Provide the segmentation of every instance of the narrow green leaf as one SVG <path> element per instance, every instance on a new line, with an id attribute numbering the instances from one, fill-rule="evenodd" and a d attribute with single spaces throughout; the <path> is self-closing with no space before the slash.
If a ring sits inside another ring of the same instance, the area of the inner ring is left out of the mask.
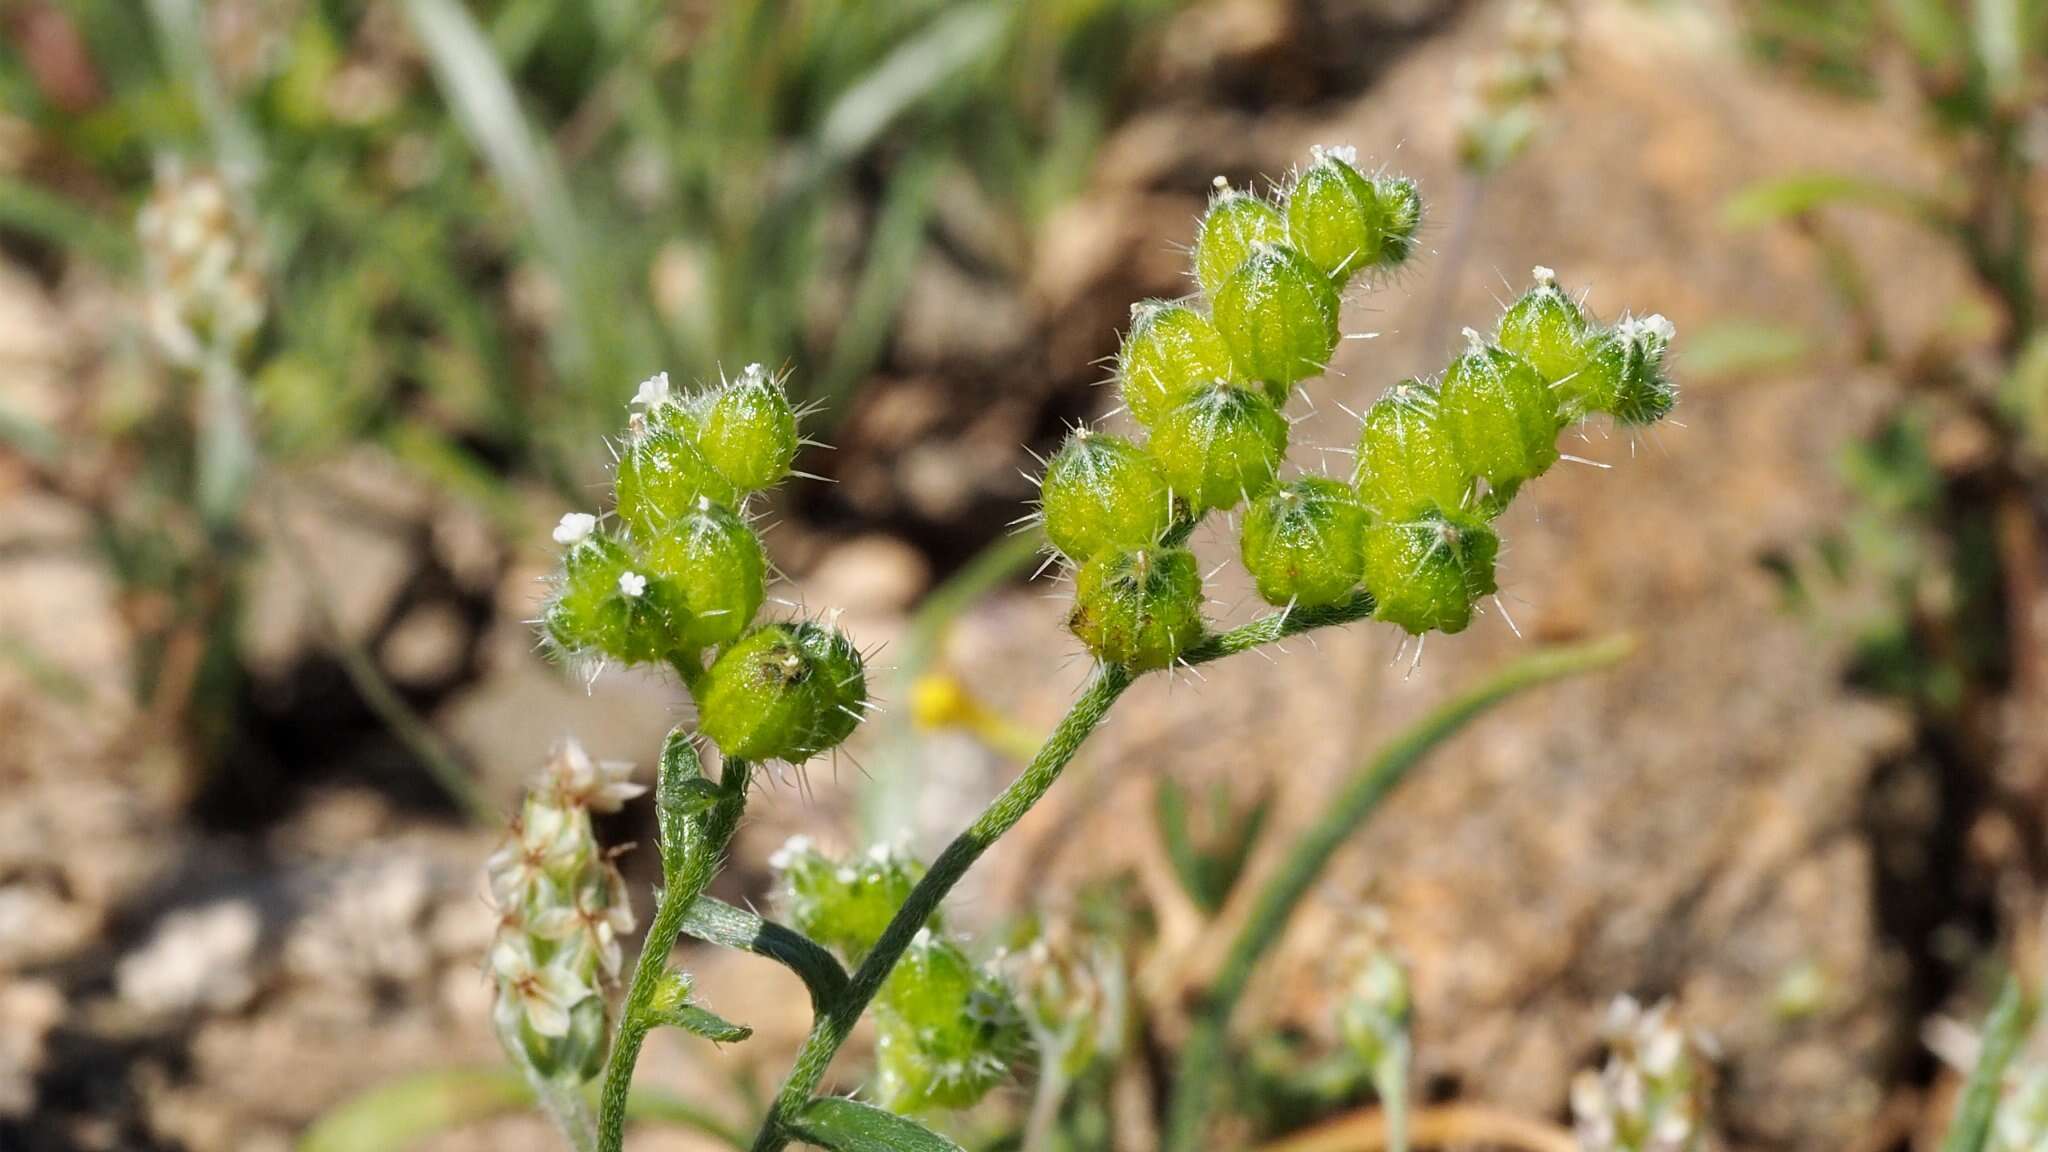
<path id="1" fill-rule="evenodd" d="M 680 724 L 668 734 L 661 756 L 656 795 L 660 853 L 666 872 L 672 874 L 684 867 L 688 824 L 714 807 L 721 791 L 703 775 L 691 732 Z"/>
<path id="2" fill-rule="evenodd" d="M 1976 1066 L 1971 1072 L 1942 1145 L 1942 1152 L 1981 1152 L 1987 1142 L 2005 1070 L 2025 1040 L 2036 1009 L 2015 975 L 2007 977 L 1984 1027 Z"/>
<path id="3" fill-rule="evenodd" d="M 740 1042 L 752 1036 L 752 1028 L 733 1023 L 706 1009 L 694 1004 L 685 1003 L 666 1008 L 659 1013 L 657 1022 L 663 1025 L 676 1027 L 717 1043 Z"/>
<path id="4" fill-rule="evenodd" d="M 1156 790 L 1154 817 L 1172 870 L 1184 891 L 1195 904 L 1206 911 L 1215 912 L 1218 902 L 1206 879 L 1205 863 L 1190 831 L 1185 788 L 1173 777 L 1161 777 Z"/>
<path id="5" fill-rule="evenodd" d="M 756 954 L 783 964 L 802 979 L 810 993 L 814 1008 L 821 1011 L 842 992 L 849 979 L 844 969 L 831 953 L 802 932 L 707 896 L 700 896 L 684 916 L 683 931 L 698 939 L 725 947 Z"/>
<path id="6" fill-rule="evenodd" d="M 836 1152 L 963 1152 L 958 1144 L 910 1119 L 855 1100 L 841 1097 L 823 1097 L 808 1102 L 791 1121 L 790 1128 L 798 1137 Z"/>
<path id="7" fill-rule="evenodd" d="M 1745 229 L 1773 223 L 1837 203 L 1851 203 L 1887 210 L 1928 224 L 1941 221 L 1940 209 L 1922 193 L 1846 173 L 1808 172 L 1755 182 L 1724 203 L 1721 218 L 1730 228 Z"/>

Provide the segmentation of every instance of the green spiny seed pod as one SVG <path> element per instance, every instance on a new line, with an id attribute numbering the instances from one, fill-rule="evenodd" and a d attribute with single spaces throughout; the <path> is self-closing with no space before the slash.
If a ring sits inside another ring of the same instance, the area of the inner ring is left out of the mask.
<path id="1" fill-rule="evenodd" d="M 1364 505 L 1378 521 L 1405 521 L 1432 509 L 1454 511 L 1466 507 L 1471 490 L 1471 478 L 1444 423 L 1441 398 L 1434 386 L 1410 379 L 1388 389 L 1366 413 L 1360 435 L 1354 484 Z"/>
<path id="2" fill-rule="evenodd" d="M 700 728 L 728 756 L 751 760 L 779 760 L 798 764 L 842 743 L 858 725 L 867 696 L 862 657 L 839 630 L 803 621 L 762 625 L 727 647 L 706 673 L 699 696 Z"/>
<path id="3" fill-rule="evenodd" d="M 1290 243 L 1323 270 L 1335 284 L 1342 284 L 1357 272 L 1379 261 L 1385 236 L 1381 207 L 1373 183 L 1355 167 L 1355 155 L 1349 148 L 1331 149 L 1316 148 L 1312 152 L 1312 164 L 1300 174 L 1289 194 L 1286 207 Z"/>
<path id="4" fill-rule="evenodd" d="M 1380 258 L 1382 266 L 1397 266 L 1405 262 L 1413 255 L 1425 208 L 1416 183 L 1411 178 L 1396 176 L 1380 176 L 1373 181 L 1382 213 L 1382 220 L 1385 233 Z"/>
<path id="5" fill-rule="evenodd" d="M 977 966 L 959 946 L 928 930 L 919 933 L 885 983 L 876 1007 L 878 1093 L 885 1108 L 907 1113 L 970 1107 L 1007 1076 L 1010 1064 L 1025 1052 L 1027 1035 L 1022 1015 L 1001 978 Z"/>
<path id="6" fill-rule="evenodd" d="M 618 461 L 615 477 L 614 498 L 618 515 L 635 533 L 656 537 L 675 521 L 694 509 L 703 497 L 728 506 L 738 502 L 735 486 L 708 463 L 683 427 L 665 425 L 648 428 L 630 437 Z"/>
<path id="7" fill-rule="evenodd" d="M 1571 400 L 1583 410 L 1608 412 L 1622 426 L 1645 426 L 1667 417 L 1677 403 L 1677 387 L 1664 373 L 1663 358 L 1676 333 L 1671 323 L 1659 314 L 1641 318 L 1627 318 L 1594 338 L 1593 352 L 1583 368 L 1565 386 Z"/>
<path id="8" fill-rule="evenodd" d="M 1069 560 L 1079 564 L 1105 551 L 1141 548 L 1157 541 L 1172 520 L 1172 503 L 1166 482 L 1153 458 L 1127 440 L 1084 428 L 1074 431 L 1048 465 L 1041 489 L 1042 516 L 1048 540 Z"/>
<path id="9" fill-rule="evenodd" d="M 570 545 L 554 593 L 544 613 L 543 624 L 549 638 L 567 652 L 594 652 L 628 663 L 661 660 L 681 646 L 677 638 L 688 621 L 688 612 L 676 590 L 658 579 L 617 539 L 591 530 Z"/>
<path id="10" fill-rule="evenodd" d="M 1165 667 L 1201 638 L 1205 628 L 1201 613 L 1203 596 L 1201 580 L 1193 554 L 1183 549 L 1161 548 L 1103 554 L 1083 565 L 1076 575 L 1075 603 L 1068 620 L 1069 628 L 1099 660 L 1142 671 Z"/>
<path id="11" fill-rule="evenodd" d="M 1164 415 L 1154 429 L 1149 449 L 1176 497 L 1186 502 L 1194 513 L 1233 507 L 1241 500 L 1263 493 L 1272 483 L 1275 472 L 1287 449 L 1288 423 L 1263 392 L 1229 385 L 1210 385 Z"/>
<path id="12" fill-rule="evenodd" d="M 1187 305 L 1149 300 L 1132 308 L 1132 325 L 1119 352 L 1118 371 L 1122 399 L 1136 421 L 1149 429 L 1159 417 L 1204 385 L 1236 378 L 1229 348 L 1207 317 Z"/>
<path id="13" fill-rule="evenodd" d="M 678 646 L 695 650 L 729 642 L 741 635 L 751 623 L 764 598 L 766 562 L 759 539 L 743 519 L 727 507 L 702 496 L 697 506 L 647 543 L 644 558 L 649 571 L 679 596 L 688 614 L 677 635 Z"/>
<path id="14" fill-rule="evenodd" d="M 1541 475 L 1560 457 L 1555 440 L 1562 424 L 1558 403 L 1548 382 L 1534 366 L 1514 353 L 1481 343 L 1477 333 L 1467 330 L 1472 345 L 1451 362 L 1440 387 L 1443 420 L 1464 468 L 1473 476 L 1484 479 L 1492 492 L 1508 496 L 1522 483 Z"/>
<path id="15" fill-rule="evenodd" d="M 1287 231 L 1286 219 L 1276 207 L 1259 196 L 1233 189 L 1220 177 L 1199 228 L 1194 251 L 1194 270 L 1202 291 L 1213 299 L 1230 276 L 1260 246 L 1285 242 Z"/>
<path id="16" fill-rule="evenodd" d="M 1497 329 L 1496 344 L 1526 359 L 1555 388 L 1576 374 L 1584 364 L 1589 354 L 1588 337 L 1593 329 L 1578 302 L 1561 290 L 1551 269 L 1540 266 L 1533 270 L 1535 285 L 1515 301 L 1502 316 Z"/>
<path id="17" fill-rule="evenodd" d="M 1363 560 L 1363 538 L 1368 517 L 1353 491 L 1343 483 L 1319 477 L 1306 477 L 1274 490 L 1250 504 L 1241 539 L 1241 556 L 1262 598 L 1271 604 L 1317 607 L 1342 599 L 1360 582 Z"/>
<path id="18" fill-rule="evenodd" d="M 792 926 L 832 950 L 850 963 L 858 963 L 873 947 L 926 870 L 919 861 L 882 843 L 849 862 L 834 860 L 815 849 L 807 837 L 793 838 L 771 857 L 770 864 L 780 874 L 779 899 Z M 934 913 L 930 925 L 938 926 L 938 913 Z"/>
<path id="19" fill-rule="evenodd" d="M 1245 377 L 1265 382 L 1276 404 L 1284 403 L 1288 390 L 1297 381 L 1322 373 L 1339 341 L 1340 301 L 1327 276 L 1308 257 L 1285 245 L 1260 246 L 1225 281 L 1212 298 L 1214 322 L 1230 350 L 1234 364 Z"/>
<path id="20" fill-rule="evenodd" d="M 753 491 L 770 487 L 787 477 L 799 445 L 797 418 L 782 385 L 758 364 L 751 364 L 736 379 L 711 395 L 699 419 L 697 446 L 705 461 L 740 490 Z"/>
<path id="21" fill-rule="evenodd" d="M 1496 535 L 1477 517 L 1431 512 L 1410 521 L 1374 524 L 1366 533 L 1364 553 L 1364 580 L 1377 602 L 1374 618 L 1396 624 L 1415 636 L 1437 629 L 1446 633 L 1461 632 L 1469 623 L 1475 600 L 1496 591 L 1494 567 L 1498 546 Z"/>

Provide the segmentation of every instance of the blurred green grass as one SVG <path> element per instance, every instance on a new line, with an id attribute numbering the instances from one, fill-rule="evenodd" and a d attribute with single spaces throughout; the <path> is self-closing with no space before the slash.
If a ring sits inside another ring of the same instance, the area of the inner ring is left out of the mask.
<path id="1" fill-rule="evenodd" d="M 0 237 L 121 274 L 134 262 L 128 226 L 158 157 L 171 153 L 223 169 L 249 194 L 269 245 L 275 291 L 255 389 L 267 450 L 291 458 L 376 440 L 418 471 L 483 497 L 504 476 L 535 475 L 574 495 L 634 381 L 661 368 L 689 380 L 754 361 L 795 367 L 797 386 L 843 413 L 845 395 L 880 363 L 943 191 L 996 223 L 993 258 L 1022 266 L 1037 222 L 1078 186 L 1123 93 L 1142 36 L 1177 0 L 760 0 L 744 3 L 405 0 L 380 4 L 278 0 L 84 0 L 18 8 L 0 48 L 0 101 L 28 126 L 31 144 L 0 180 Z"/>

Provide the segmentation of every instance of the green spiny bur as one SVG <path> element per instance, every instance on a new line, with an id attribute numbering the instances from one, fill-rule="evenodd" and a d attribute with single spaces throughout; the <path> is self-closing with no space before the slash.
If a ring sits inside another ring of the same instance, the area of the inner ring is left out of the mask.
<path id="1" fill-rule="evenodd" d="M 1535 284 L 1506 310 L 1497 327 L 1496 344 L 1522 357 L 1537 369 L 1554 388 L 1569 389 L 1568 381 L 1584 366 L 1590 352 L 1589 339 L 1593 329 L 1578 303 L 1560 289 L 1551 270 L 1540 266 L 1534 270 Z"/>
<path id="2" fill-rule="evenodd" d="M 1259 246 L 1283 243 L 1287 235 L 1287 220 L 1275 206 L 1258 196 L 1232 189 L 1219 176 L 1217 189 L 1200 224 L 1194 251 L 1194 274 L 1204 293 L 1213 299 L 1226 281 Z"/>
<path id="3" fill-rule="evenodd" d="M 1103 554 L 1082 566 L 1075 576 L 1075 604 L 1067 620 L 1070 629 L 1098 659 L 1140 671 L 1166 667 L 1184 650 L 1200 640 L 1206 630 L 1201 613 L 1204 594 L 1194 555 L 1184 549 L 1161 548 Z"/>
<path id="4" fill-rule="evenodd" d="M 1165 413 L 1204 385 L 1235 378 L 1229 347 L 1207 317 L 1183 304 L 1147 300 L 1132 309 L 1133 322 L 1119 353 L 1118 370 L 1122 399 L 1136 421 L 1149 428 Z"/>
<path id="5" fill-rule="evenodd" d="M 1415 181 L 1407 177 L 1381 176 L 1373 180 L 1382 215 L 1384 238 L 1379 263 L 1390 267 L 1402 264 L 1412 257 L 1423 216 L 1423 201 Z"/>
<path id="6" fill-rule="evenodd" d="M 706 461 L 684 427 L 665 423 L 629 437 L 618 462 L 613 486 L 617 515 L 637 534 L 656 537 L 705 498 L 730 506 L 738 501 L 735 486 Z M 682 410 L 672 405 L 663 412 Z"/>
<path id="7" fill-rule="evenodd" d="M 1443 419 L 1464 469 L 1474 477 L 1484 479 L 1493 492 L 1510 493 L 1522 483 L 1541 475 L 1560 457 L 1555 440 L 1562 423 L 1557 400 L 1543 374 L 1522 357 L 1500 348 L 1484 345 L 1468 330 L 1472 346 L 1455 358 L 1439 386 Z"/>
<path id="8" fill-rule="evenodd" d="M 1380 521 L 1405 521 L 1433 509 L 1456 511 L 1466 506 L 1471 490 L 1471 478 L 1445 424 L 1440 394 L 1432 385 L 1410 379 L 1387 390 L 1365 415 L 1359 441 L 1354 485 L 1364 506 Z"/>
<path id="9" fill-rule="evenodd" d="M 874 945 L 925 871 L 920 861 L 880 844 L 850 861 L 840 862 L 817 851 L 806 838 L 796 837 L 775 854 L 769 862 L 779 874 L 778 899 L 793 927 L 829 948 L 849 963 L 858 963 Z M 934 927 L 940 922 L 936 912 L 929 923 Z"/>
<path id="10" fill-rule="evenodd" d="M 701 729 L 728 757 L 800 763 L 840 744 L 858 724 L 867 695 L 862 657 L 841 632 L 808 622 L 770 624 L 755 629 L 724 650 L 706 673 L 698 699 Z"/>
<path id="11" fill-rule="evenodd" d="M 1382 210 L 1374 184 L 1355 167 L 1346 149 L 1330 150 L 1315 148 L 1311 165 L 1299 175 L 1286 200 L 1289 241 L 1339 285 L 1380 259 L 1385 237 Z"/>
<path id="12" fill-rule="evenodd" d="M 651 574 L 680 598 L 688 613 L 676 637 L 679 648 L 700 649 L 730 642 L 748 629 L 765 596 L 766 561 L 759 538 L 734 511 L 705 497 L 691 510 L 646 544 L 644 560 Z"/>
<path id="13" fill-rule="evenodd" d="M 782 386 L 758 364 L 748 366 L 739 377 L 710 396 L 700 417 L 697 445 L 702 456 L 716 471 L 743 492 L 773 487 L 788 475 L 799 445 L 798 421 Z"/>
<path id="14" fill-rule="evenodd" d="M 1587 410 L 1608 412 L 1622 426 L 1645 426 L 1665 418 L 1677 403 L 1677 388 L 1664 372 L 1663 359 L 1674 334 L 1671 323 L 1659 314 L 1641 318 L 1627 318 L 1596 338 L 1593 354 L 1574 382 L 1574 395 Z"/>
<path id="15" fill-rule="evenodd" d="M 1135 549 L 1156 542 L 1171 522 L 1172 510 L 1167 483 L 1152 457 L 1125 439 L 1084 429 L 1074 431 L 1048 465 L 1041 487 L 1041 507 L 1047 539 L 1069 560 L 1079 564 L 1107 550 Z"/>
<path id="16" fill-rule="evenodd" d="M 1306 256 L 1286 245 L 1267 245 L 1257 248 L 1213 294 L 1213 319 L 1242 375 L 1266 383 L 1276 403 L 1282 403 L 1294 382 L 1322 373 L 1338 344 L 1340 301 L 1327 276 Z"/>
<path id="17" fill-rule="evenodd" d="M 1164 415 L 1155 428 L 1148 448 L 1176 497 L 1186 502 L 1194 512 L 1228 508 L 1269 488 L 1287 446 L 1288 424 L 1264 392 L 1228 385 L 1211 385 Z"/>
<path id="18" fill-rule="evenodd" d="M 674 589 L 654 578 L 621 540 L 595 533 L 573 545 L 566 554 L 554 595 L 544 613 L 543 623 L 550 639 L 568 653 L 594 652 L 629 664 L 664 659 L 679 646 L 675 637 L 688 620 L 687 609 Z"/>
<path id="19" fill-rule="evenodd" d="M 1432 631 L 1459 633 L 1469 624 L 1475 601 L 1496 591 L 1494 567 L 1498 546 L 1496 535 L 1477 517 L 1432 512 L 1408 521 L 1374 524 L 1366 533 L 1364 553 L 1364 582 L 1376 599 L 1375 618 L 1398 625 L 1416 636 Z"/>
<path id="20" fill-rule="evenodd" d="M 1010 1064 L 1025 1053 L 1027 1037 L 1022 1015 L 1006 985 L 996 975 L 979 967 L 958 945 L 927 929 L 917 936 L 883 986 L 876 1008 L 878 1092 L 882 1105 L 902 1114 L 970 1107 L 1008 1076 Z"/>
<path id="21" fill-rule="evenodd" d="M 1317 607 L 1341 600 L 1359 583 L 1362 574 L 1363 539 L 1368 517 L 1350 487 L 1324 477 L 1306 477 L 1275 489 L 1249 505 L 1241 539 L 1241 555 L 1261 597 L 1271 605 Z"/>

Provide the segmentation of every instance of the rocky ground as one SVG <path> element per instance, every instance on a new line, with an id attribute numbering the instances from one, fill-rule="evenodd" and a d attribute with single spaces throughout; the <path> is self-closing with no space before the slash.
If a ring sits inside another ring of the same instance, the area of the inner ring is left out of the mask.
<path id="1" fill-rule="evenodd" d="M 1916 845 L 1943 834 L 1916 785 L 1904 719 L 1839 687 L 1838 655 L 1782 610 L 1757 558 L 1801 543 L 1838 513 L 1830 458 L 1872 411 L 1879 383 L 1835 371 L 1687 379 L 1684 340 L 1723 321 L 1767 319 L 1832 342 L 1838 321 L 1796 236 L 1727 231 L 1718 205 L 1752 179 L 1801 166 L 1923 172 L 1900 109 L 1836 104 L 1757 74 L 1706 17 L 1615 2 L 1583 5 L 1575 70 L 1533 152 L 1491 184 L 1464 219 L 1450 154 L 1452 73 L 1498 33 L 1483 9 L 1382 14 L 1371 57 L 1323 59 L 1289 6 L 1231 0 L 1191 13 L 1169 35 L 1157 92 L 1105 148 L 1093 189 L 1049 224 L 1029 284 L 991 285 L 937 264 L 923 275 L 891 365 L 842 424 L 833 491 L 799 499 L 774 545 L 806 604 L 840 606 L 863 644 L 896 641 L 918 596 L 1016 513 L 1021 452 L 1102 399 L 1086 391 L 1130 300 L 1179 291 L 1180 258 L 1211 175 L 1279 175 L 1313 143 L 1344 142 L 1419 177 L 1436 208 L 1431 247 L 1470 226 L 1470 254 L 1438 321 L 1438 257 L 1349 306 L 1346 330 L 1380 335 L 1347 344 L 1295 441 L 1347 447 L 1355 411 L 1392 380 L 1439 365 L 1459 324 L 1482 326 L 1538 262 L 1587 287 L 1595 310 L 1660 309 L 1678 324 L 1683 425 L 1638 442 L 1595 435 L 1578 452 L 1613 468 L 1560 466 L 1505 523 L 1507 608 L 1456 639 L 1436 638 L 1412 673 L 1388 629 L 1364 628 L 1136 690 L 1059 788 L 957 898 L 964 920 L 989 925 L 1114 870 L 1157 873 L 1149 813 L 1159 776 L 1275 795 L 1281 829 L 1308 819 L 1335 780 L 1405 722 L 1531 644 L 1631 631 L 1643 646 L 1624 670 L 1523 699 L 1448 746 L 1346 851 L 1254 998 L 1254 1025 L 1327 1029 L 1325 952 L 1365 903 L 1381 905 L 1416 975 L 1420 1082 L 1430 1091 L 1559 1118 L 1570 1074 L 1596 1055 L 1595 1022 L 1613 995 L 1676 996 L 1722 1048 L 1718 1128 L 1728 1148 L 1885 1148 L 1924 1078 L 1916 972 L 1926 943 L 1896 934 L 1892 903 L 1945 878 L 1914 869 Z M 285 566 L 259 581 L 249 655 L 294 731 L 275 738 L 263 799 L 188 819 L 195 782 L 127 700 L 124 628 L 77 517 L 0 466 L 0 633 L 47 662 L 0 662 L 0 1131 L 12 1149 L 278 1149 L 337 1100 L 408 1071 L 494 1061 L 479 961 L 491 928 L 477 876 L 495 834 L 423 808 L 405 756 L 360 718 L 322 650 L 302 580 Z M 599 755 L 646 761 L 680 708 L 673 684 L 612 673 L 587 688 L 536 661 L 524 625 L 547 554 L 541 532 L 503 552 L 476 515 L 362 456 L 283 483 L 284 519 L 334 579 L 342 626 L 420 699 L 506 807 L 555 739 L 573 731 Z M 767 852 L 791 831 L 848 844 L 865 822 L 933 847 L 999 786 L 1013 765 L 962 737 L 923 742 L 913 766 L 879 745 L 757 799 L 723 894 L 759 898 Z M 1023 724 L 1049 726 L 1082 676 L 1054 588 L 1017 586 L 973 607 L 948 639 L 946 665 Z M 722 1054 L 662 1038 L 642 1076 L 738 1108 L 726 1074 L 769 1078 L 806 1024 L 786 976 L 762 963 L 690 954 L 709 1001 L 759 1034 Z M 98 336 L 105 295 L 0 268 L 0 356 L 12 395 L 55 404 Z M 1909 232 L 1860 223 L 1886 314 L 1909 329 L 1961 276 Z M 511 1118 L 440 1139 L 443 1148 L 551 1147 L 538 1123 Z M 1217 541 L 1197 538 L 1235 618 L 1249 612 L 1246 583 Z M 1214 942 L 1168 912 L 1184 960 L 1158 979 L 1197 980 Z M 560 511 L 534 498 L 534 526 Z"/>

